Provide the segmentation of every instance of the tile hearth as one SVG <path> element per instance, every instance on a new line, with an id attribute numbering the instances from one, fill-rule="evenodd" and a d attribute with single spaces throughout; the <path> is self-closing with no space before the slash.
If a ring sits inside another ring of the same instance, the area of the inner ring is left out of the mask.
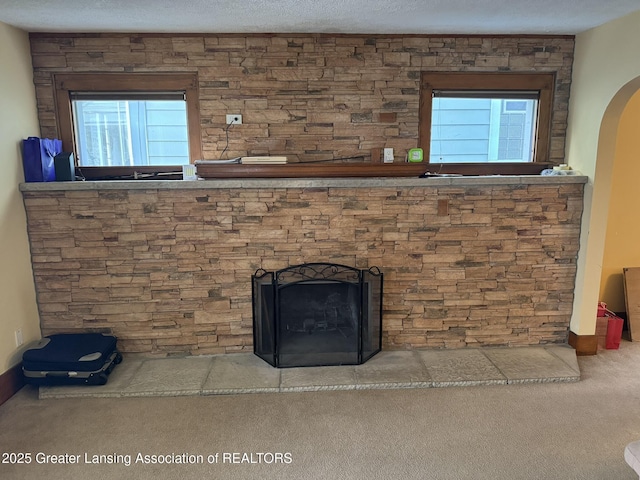
<path id="1" fill-rule="evenodd" d="M 574 349 L 564 344 L 540 347 L 504 347 L 473 349 L 395 351 L 382 351 L 363 365 L 275 369 L 251 353 L 193 357 L 150 358 L 139 355 L 125 355 L 124 361 L 114 369 L 106 386 L 71 386 L 39 387 L 39 398 L 168 396 L 295 392 L 337 390 L 424 388 L 455 386 L 497 385 L 551 382 L 574 382 L 580 380 L 580 371 Z"/>

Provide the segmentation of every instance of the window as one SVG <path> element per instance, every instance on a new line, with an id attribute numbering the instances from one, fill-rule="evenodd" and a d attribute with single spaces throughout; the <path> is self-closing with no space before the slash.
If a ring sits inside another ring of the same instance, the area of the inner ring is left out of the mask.
<path id="1" fill-rule="evenodd" d="M 527 162 L 532 161 L 538 97 L 518 101 L 508 100 L 503 92 L 485 93 L 480 97 L 470 97 L 461 92 L 454 92 L 450 95 L 434 92 L 432 103 L 430 163 L 457 163 L 510 161 L 511 162 Z"/>
<path id="2" fill-rule="evenodd" d="M 553 74 L 481 73 L 462 73 L 426 72 L 422 74 L 419 144 L 425 151 L 425 157 L 430 163 L 445 164 L 481 164 L 549 162 L 549 150 L 550 126 L 554 78 Z"/>
<path id="3" fill-rule="evenodd" d="M 79 166 L 108 167 L 175 166 L 189 163 L 201 157 L 200 129 L 198 110 L 197 75 L 185 74 L 60 74 L 55 76 L 56 97 L 59 129 L 64 151 L 74 151 Z"/>
<path id="4" fill-rule="evenodd" d="M 189 163 L 189 150 L 185 94 L 177 93 L 172 95 L 160 94 L 147 94 L 143 97 L 136 95 L 124 97 L 120 94 L 71 93 L 71 97 L 78 162 L 82 166 L 128 166 L 151 165 L 180 165 Z"/>

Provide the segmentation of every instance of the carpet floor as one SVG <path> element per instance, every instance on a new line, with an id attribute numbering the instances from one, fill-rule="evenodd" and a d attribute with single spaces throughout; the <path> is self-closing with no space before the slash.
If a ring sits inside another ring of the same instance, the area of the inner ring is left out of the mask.
<path id="1" fill-rule="evenodd" d="M 76 398 L 39 398 L 38 389 L 28 386 L 0 407 L 0 478 L 9 480 L 38 479 L 56 480 L 115 479 L 149 480 L 174 479 L 280 479 L 439 479 L 524 479 L 638 479 L 622 458 L 625 445 L 640 438 L 640 344 L 623 341 L 619 350 L 604 351 L 593 357 L 579 357 L 580 382 L 466 386 L 443 388 L 358 389 L 215 395 Z"/>

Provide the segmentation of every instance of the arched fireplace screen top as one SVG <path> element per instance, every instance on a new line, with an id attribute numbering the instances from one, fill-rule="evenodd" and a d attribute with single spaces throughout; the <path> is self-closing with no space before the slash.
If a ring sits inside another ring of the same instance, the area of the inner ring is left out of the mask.
<path id="1" fill-rule="evenodd" d="M 275 279 L 278 284 L 292 283 L 301 281 L 320 280 L 329 280 L 349 282 L 359 282 L 362 270 L 347 266 L 338 264 L 316 263 L 307 263 L 289 267 L 275 272 Z M 382 275 L 378 267 L 372 267 L 367 270 L 376 275 Z M 256 272 L 256 276 L 260 271 L 268 273 L 261 269 Z"/>
<path id="2" fill-rule="evenodd" d="M 259 268 L 252 277 L 253 316 L 254 330 L 254 353 L 275 367 L 287 367 L 362 364 L 381 349 L 382 294 L 382 273 L 377 267 L 361 270 L 340 264 L 318 263 L 308 263 L 270 272 Z"/>

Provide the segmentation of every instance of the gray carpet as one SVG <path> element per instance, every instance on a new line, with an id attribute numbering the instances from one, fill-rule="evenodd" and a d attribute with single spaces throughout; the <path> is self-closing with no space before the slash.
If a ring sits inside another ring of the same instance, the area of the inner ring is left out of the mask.
<path id="1" fill-rule="evenodd" d="M 624 445 L 640 437 L 640 344 L 622 343 L 620 350 L 605 351 L 594 357 L 579 357 L 582 380 L 575 383 L 550 383 L 419 389 L 330 391 L 211 396 L 130 398 L 72 398 L 39 400 L 36 388 L 26 387 L 0 408 L 0 452 L 31 453 L 31 465 L 0 464 L 0 478 L 5 479 L 198 479 L 615 479 L 638 479 L 623 459 Z M 134 463 L 138 455 L 174 455 L 174 461 L 186 453 L 202 457 L 202 464 L 158 464 Z M 85 453 L 90 461 L 97 454 L 107 461 L 110 455 L 131 455 L 131 464 L 85 463 Z M 41 455 L 79 455 L 80 464 L 55 464 Z M 218 453 L 218 463 L 209 464 L 206 457 Z M 291 463 L 274 463 L 281 453 Z"/>

